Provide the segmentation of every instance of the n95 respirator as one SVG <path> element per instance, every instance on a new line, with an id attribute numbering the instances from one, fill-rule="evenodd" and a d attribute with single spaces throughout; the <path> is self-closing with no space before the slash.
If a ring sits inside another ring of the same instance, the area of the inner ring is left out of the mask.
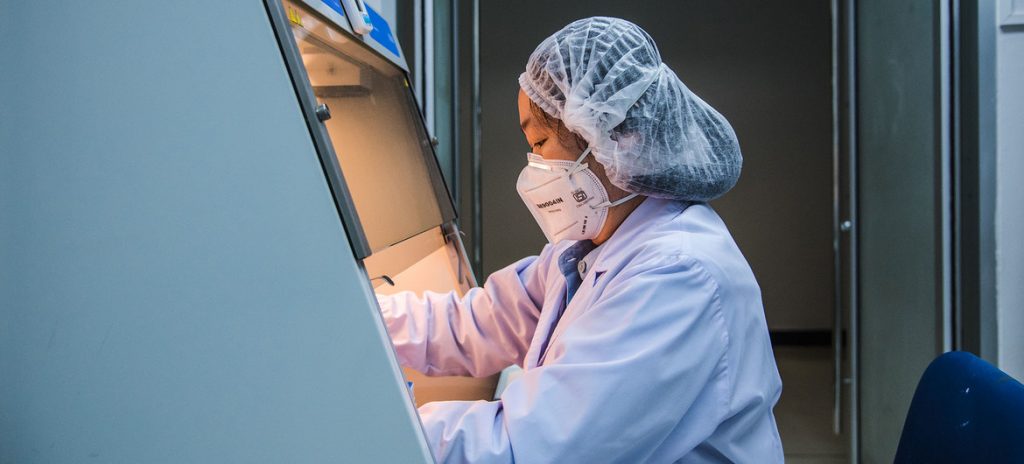
<path id="1" fill-rule="evenodd" d="M 588 147 L 576 161 L 548 160 L 534 153 L 527 153 L 528 163 L 521 172 L 517 182 L 517 190 L 529 210 L 549 241 L 553 243 L 563 240 L 585 240 L 595 238 L 603 227 L 610 207 L 624 203 L 638 195 L 632 194 L 611 203 L 607 191 L 596 174 L 583 161 L 590 152 Z"/>

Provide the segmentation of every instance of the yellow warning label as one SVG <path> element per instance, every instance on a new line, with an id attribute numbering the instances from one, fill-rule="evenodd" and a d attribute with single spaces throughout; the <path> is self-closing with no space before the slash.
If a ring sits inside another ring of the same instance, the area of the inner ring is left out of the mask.
<path id="1" fill-rule="evenodd" d="M 302 26 L 302 18 L 297 10 L 293 7 L 289 6 L 287 9 L 287 15 L 290 22 L 298 26 Z"/>

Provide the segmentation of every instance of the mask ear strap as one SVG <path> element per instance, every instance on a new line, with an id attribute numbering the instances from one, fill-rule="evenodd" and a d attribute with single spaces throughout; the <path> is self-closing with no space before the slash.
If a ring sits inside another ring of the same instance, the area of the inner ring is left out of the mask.
<path id="1" fill-rule="evenodd" d="M 568 177 L 586 168 L 583 164 L 583 160 L 591 153 L 592 148 L 588 146 L 582 153 L 576 161 L 572 168 L 566 171 L 564 175 Z"/>
<path id="2" fill-rule="evenodd" d="M 607 202 L 594 206 L 594 208 L 598 208 L 607 207 L 609 208 L 620 205 L 629 201 L 640 195 L 636 193 L 631 194 L 626 196 L 620 199 L 613 202 Z"/>
<path id="3" fill-rule="evenodd" d="M 576 166 L 580 165 L 585 157 L 591 153 L 592 149 L 592 148 L 588 146 L 582 153 L 578 159 L 576 161 Z"/>
<path id="4" fill-rule="evenodd" d="M 587 147 L 582 153 L 576 161 L 574 167 L 569 172 L 577 172 L 582 164 L 584 159 L 591 153 L 591 147 Z"/>

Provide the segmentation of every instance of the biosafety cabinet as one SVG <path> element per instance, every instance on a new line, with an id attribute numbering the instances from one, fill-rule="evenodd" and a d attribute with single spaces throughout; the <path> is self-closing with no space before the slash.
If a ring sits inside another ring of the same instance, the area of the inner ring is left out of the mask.
<path id="1" fill-rule="evenodd" d="M 0 462 L 431 462 L 407 380 L 414 382 L 416 399 L 490 399 L 495 379 L 431 379 L 399 369 L 374 296 L 403 290 L 466 291 L 475 285 L 461 243 L 455 212 L 409 85 L 405 63 L 390 24 L 362 0 L 248 1 L 0 3 L 0 273 Z"/>

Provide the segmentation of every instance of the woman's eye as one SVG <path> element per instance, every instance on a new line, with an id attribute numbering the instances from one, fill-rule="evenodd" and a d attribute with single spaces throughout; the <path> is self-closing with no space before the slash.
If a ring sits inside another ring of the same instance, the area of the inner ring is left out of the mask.
<path id="1" fill-rule="evenodd" d="M 532 146 L 533 148 L 537 148 L 541 146 L 545 143 L 547 139 L 544 139 L 534 143 Z"/>

